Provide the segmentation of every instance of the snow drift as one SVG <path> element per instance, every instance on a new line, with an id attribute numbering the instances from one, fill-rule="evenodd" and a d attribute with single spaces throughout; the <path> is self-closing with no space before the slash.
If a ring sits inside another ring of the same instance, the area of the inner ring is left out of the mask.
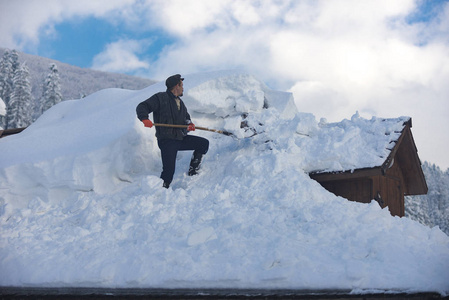
<path id="1" fill-rule="evenodd" d="M 438 228 L 431 229 L 405 218 L 392 217 L 374 201 L 370 204 L 353 203 L 329 193 L 307 175 L 309 171 L 327 171 L 376 166 L 388 154 L 387 145 L 394 141 L 406 118 L 366 120 L 356 115 L 339 123 L 316 122 L 314 115 L 297 112 L 291 94 L 271 90 L 252 76 L 237 72 L 216 72 L 185 76 L 185 102 L 196 125 L 221 128 L 234 133 L 239 139 L 208 132 L 193 132 L 209 139 L 211 143 L 200 174 L 193 177 L 185 176 L 191 152 L 179 152 L 174 180 L 170 189 L 162 189 L 160 156 L 153 129 L 144 128 L 135 115 L 135 105 L 165 88 L 162 82 L 139 91 L 111 89 L 101 91 L 79 100 L 65 101 L 53 107 L 21 134 L 0 139 L 0 214 L 1 226 L 0 247 L 0 286 L 84 287 L 247 288 L 330 289 L 416 291 L 449 292 L 449 238 Z"/>

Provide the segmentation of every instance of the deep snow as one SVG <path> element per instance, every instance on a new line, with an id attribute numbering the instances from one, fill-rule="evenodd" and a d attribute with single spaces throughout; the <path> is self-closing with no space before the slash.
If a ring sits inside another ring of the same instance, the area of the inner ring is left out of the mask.
<path id="1" fill-rule="evenodd" d="M 139 91 L 112 89 L 103 90 L 80 100 L 65 101 L 53 107 L 21 134 L 0 139 L 0 286 L 21 286 L 209 288 L 351 289 L 355 292 L 366 290 L 425 291 L 449 292 L 449 237 L 436 227 L 431 229 L 409 219 L 393 217 L 374 201 L 369 204 L 355 203 L 329 193 L 307 175 L 312 171 L 350 170 L 355 168 L 376 166 L 382 163 L 407 118 L 388 119 L 374 118 L 367 120 L 355 114 L 351 119 L 336 123 L 317 121 L 313 115 L 297 112 L 291 93 L 273 91 L 252 76 L 237 72 L 216 72 L 184 76 L 185 100 L 195 125 L 232 131 L 239 139 L 200 130 L 191 133 L 207 137 L 211 143 L 200 174 L 193 177 L 185 176 L 191 152 L 179 152 L 174 180 L 170 189 L 164 189 L 160 179 L 161 161 L 153 129 L 144 128 L 135 115 L 135 106 L 156 92 L 164 90 L 164 83 L 159 83 Z M 240 129 L 241 121 L 249 126 Z"/>

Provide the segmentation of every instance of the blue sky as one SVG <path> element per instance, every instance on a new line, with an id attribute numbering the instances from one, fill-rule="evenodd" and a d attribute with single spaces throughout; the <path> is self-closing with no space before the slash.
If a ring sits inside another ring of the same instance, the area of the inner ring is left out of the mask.
<path id="1" fill-rule="evenodd" d="M 43 36 L 40 40 L 37 50 L 37 54 L 67 63 L 85 68 L 91 67 L 93 57 L 97 54 L 103 51 L 104 45 L 113 41 L 114 37 L 120 34 L 120 29 L 107 22 L 92 17 L 88 17 L 80 21 L 68 21 L 55 25 L 56 36 Z M 92 28 L 95 28 L 95 34 L 92 34 Z"/>
<path id="2" fill-rule="evenodd" d="M 151 39 L 151 43 L 146 46 L 142 51 L 140 58 L 145 59 L 156 60 L 163 47 L 174 41 L 169 36 L 165 36 L 158 31 L 153 30 L 142 32 L 137 32 L 112 24 L 108 21 L 91 17 L 87 17 L 80 20 L 71 20 L 55 25 L 56 36 L 43 36 L 40 40 L 38 47 L 35 51 L 38 55 L 50 58 L 70 64 L 85 68 L 91 68 L 95 56 L 105 50 L 105 46 L 123 38 L 127 39 L 136 40 Z M 123 72 L 131 75 L 136 71 L 134 70 Z"/>
<path id="3" fill-rule="evenodd" d="M 396 117 L 404 115 L 413 117 L 413 132 L 422 159 L 434 162 L 444 168 L 449 168 L 449 157 L 446 153 L 449 143 L 448 127 L 449 99 L 449 2 L 440 0 L 335 0 L 331 1 L 289 0 L 223 0 L 219 1 L 197 0 L 40 0 L 0 0 L 0 46 L 50 58 L 81 67 L 129 74 L 161 80 L 174 73 L 184 74 L 225 69 L 243 69 L 254 75 L 274 89 L 292 92 L 299 110 L 312 113 L 317 119 L 326 118 L 329 122 L 351 117 L 357 111 L 364 117 Z"/>

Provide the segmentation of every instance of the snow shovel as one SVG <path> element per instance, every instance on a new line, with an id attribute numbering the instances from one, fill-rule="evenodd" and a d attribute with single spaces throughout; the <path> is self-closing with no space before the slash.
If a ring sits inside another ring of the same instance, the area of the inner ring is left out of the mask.
<path id="1" fill-rule="evenodd" d="M 219 130 L 207 128 L 205 127 L 195 126 L 195 129 L 206 131 L 209 131 L 225 135 L 235 137 L 235 135 L 229 132 L 223 130 Z M 152 125 L 162 127 L 181 128 L 183 128 L 187 129 L 189 125 L 181 125 L 169 124 L 155 123 Z"/>

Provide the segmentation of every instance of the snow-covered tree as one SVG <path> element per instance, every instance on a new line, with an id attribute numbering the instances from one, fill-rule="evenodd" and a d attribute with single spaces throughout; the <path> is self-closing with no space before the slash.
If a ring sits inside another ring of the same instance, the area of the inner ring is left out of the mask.
<path id="1" fill-rule="evenodd" d="M 13 83 L 14 89 L 11 95 L 8 105 L 7 128 L 19 128 L 28 126 L 31 122 L 32 109 L 31 92 L 31 87 L 29 79 L 29 72 L 28 68 L 24 62 L 17 70 L 13 79 Z"/>
<path id="2" fill-rule="evenodd" d="M 439 226 L 442 231 L 449 235 L 449 169 L 444 172 L 438 167 L 425 162 L 423 165 L 423 169 L 428 187 L 428 194 L 426 195 L 413 196 L 405 197 L 405 215 L 410 218 L 430 227 Z"/>
<path id="3" fill-rule="evenodd" d="M 10 115 L 13 111 L 11 108 L 11 99 L 14 92 L 15 86 L 15 77 L 17 73 L 20 68 L 18 51 L 14 50 L 10 51 L 6 50 L 3 55 L 2 59 L 0 61 L 0 98 L 2 98 L 5 105 L 6 115 L 3 119 L 3 127 L 6 128 L 10 127 L 9 122 L 10 119 L 14 119 L 16 117 Z"/>
<path id="4" fill-rule="evenodd" d="M 19 54 L 16 50 L 12 50 L 10 56 L 11 56 L 11 60 L 12 68 L 13 73 L 20 68 L 19 55 Z"/>
<path id="5" fill-rule="evenodd" d="M 42 97 L 40 103 L 41 107 L 40 108 L 40 112 L 41 114 L 48 109 L 54 105 L 62 101 L 62 96 L 60 84 L 59 72 L 56 64 L 52 63 L 49 67 L 50 71 L 44 81 L 43 86 L 43 92 Z"/>
<path id="6" fill-rule="evenodd" d="M 1 97 L 0 99 L 0 129 L 3 129 L 5 127 L 6 109 L 6 105 L 2 99 Z"/>
<path id="7" fill-rule="evenodd" d="M 0 61 L 0 98 L 2 98 L 6 105 L 8 104 L 10 96 L 12 92 L 13 88 L 12 86 L 13 82 L 13 77 L 14 71 L 12 65 L 12 60 L 11 53 L 7 50 L 6 50 L 3 55 L 1 60 Z"/>

